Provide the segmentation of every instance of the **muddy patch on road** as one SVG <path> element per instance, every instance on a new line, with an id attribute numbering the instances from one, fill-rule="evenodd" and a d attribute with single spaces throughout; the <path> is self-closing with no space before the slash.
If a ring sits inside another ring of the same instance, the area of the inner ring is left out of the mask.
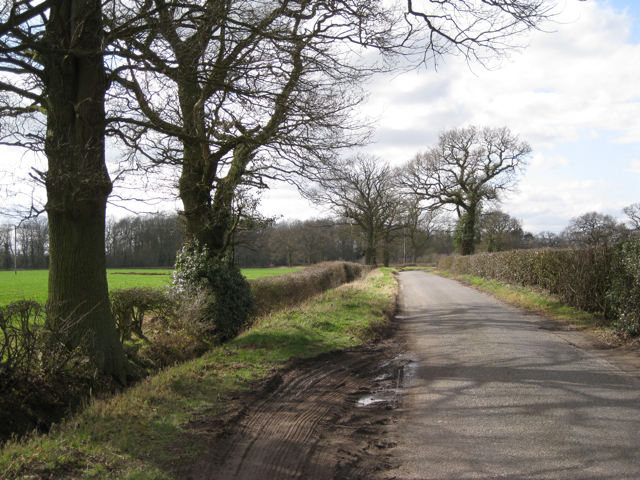
<path id="1" fill-rule="evenodd" d="M 397 409 L 402 403 L 405 382 L 411 371 L 412 361 L 405 355 L 403 346 L 392 339 L 377 344 L 326 354 L 310 359 L 292 361 L 286 369 L 272 374 L 255 393 L 233 399 L 227 411 L 214 417 L 190 423 L 188 436 L 197 437 L 199 446 L 206 442 L 206 448 L 191 465 L 180 467 L 178 478 L 197 480 L 256 479 L 369 479 L 374 473 L 395 468 L 391 453 L 397 444 L 387 440 L 387 428 L 396 421 Z"/>

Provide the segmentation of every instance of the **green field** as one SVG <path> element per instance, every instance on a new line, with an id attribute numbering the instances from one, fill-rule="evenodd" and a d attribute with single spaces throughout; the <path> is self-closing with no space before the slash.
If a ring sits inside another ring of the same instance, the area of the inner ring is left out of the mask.
<path id="1" fill-rule="evenodd" d="M 24 299 L 32 299 L 42 303 L 47 300 L 48 270 L 26 270 L 18 271 L 17 275 L 12 271 L 0 271 L 0 305 L 5 305 L 13 301 Z M 148 269 L 107 269 L 107 275 L 110 290 L 137 287 L 148 287 L 157 288 L 171 284 L 172 278 L 172 270 Z M 300 270 L 300 268 L 253 268 L 251 269 L 241 269 L 244 276 L 249 279 L 285 274 Z"/>
<path id="2" fill-rule="evenodd" d="M 303 268 L 249 268 L 241 270 L 244 276 L 249 280 L 254 279 L 291 273 L 296 272 L 301 270 Z"/>

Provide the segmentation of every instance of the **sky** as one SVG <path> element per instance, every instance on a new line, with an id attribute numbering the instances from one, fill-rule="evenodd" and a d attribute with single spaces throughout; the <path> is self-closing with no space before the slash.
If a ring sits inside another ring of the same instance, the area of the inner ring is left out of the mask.
<path id="1" fill-rule="evenodd" d="M 363 107 L 365 114 L 380 118 L 374 144 L 362 149 L 394 165 L 400 165 L 437 141 L 438 133 L 449 129 L 470 126 L 507 127 L 533 147 L 529 168 L 519 182 L 519 192 L 508 197 L 501 209 L 521 220 L 525 230 L 535 233 L 542 231 L 561 232 L 571 218 L 594 210 L 625 220 L 622 208 L 640 200 L 640 55 L 640 3 L 635 0 L 563 0 L 556 24 L 545 25 L 546 32 L 533 32 L 527 40 L 528 47 L 505 61 L 497 68 L 487 69 L 477 64 L 468 64 L 462 58 L 448 57 L 437 67 L 391 76 L 377 76 L 369 86 L 370 99 Z M 290 187 L 277 186 L 262 201 L 262 213 L 300 219 L 324 215 L 325 211 L 312 207 Z"/>
<path id="2" fill-rule="evenodd" d="M 508 197 L 500 208 L 522 221 L 525 230 L 535 233 L 543 231 L 560 232 L 573 217 L 592 211 L 609 214 L 621 220 L 626 219 L 621 209 L 640 200 L 638 185 L 640 178 L 640 2 L 636 0 L 560 0 L 556 23 L 544 26 L 546 32 L 533 32 L 525 41 L 528 47 L 489 69 L 457 57 L 444 57 L 437 68 L 424 68 L 398 75 L 378 75 L 367 87 L 371 95 L 361 114 L 380 119 L 373 143 L 362 150 L 394 165 L 401 165 L 437 141 L 438 133 L 449 129 L 470 126 L 507 127 L 533 147 L 529 168 L 519 182 L 519 192 Z M 300 197 L 293 186 L 273 185 L 261 201 L 262 214 L 288 219 L 304 219 L 328 215 L 327 211 L 314 207 Z M 0 148 L 0 163 L 9 163 L 25 173 L 33 160 L 14 149 Z M 130 210 L 108 205 L 107 215 L 119 217 L 140 209 L 129 203 Z M 181 207 L 178 203 L 149 204 L 144 207 L 147 211 L 159 210 L 170 211 Z M 19 187 L 22 205 L 32 193 L 32 186 Z M 0 188 L 15 187 L 9 177 L 0 179 Z M 41 158 L 35 168 L 46 170 Z"/>

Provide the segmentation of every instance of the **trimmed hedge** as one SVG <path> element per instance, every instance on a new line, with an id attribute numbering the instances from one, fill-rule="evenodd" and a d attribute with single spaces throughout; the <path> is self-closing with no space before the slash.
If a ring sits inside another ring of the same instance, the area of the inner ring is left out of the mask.
<path id="1" fill-rule="evenodd" d="M 627 241 L 616 245 L 614 259 L 612 267 L 612 280 L 609 292 L 609 300 L 616 315 L 614 325 L 616 329 L 631 335 L 640 335 L 640 241 Z"/>
<path id="2" fill-rule="evenodd" d="M 359 278 L 371 268 L 359 264 L 344 262 L 324 262 L 294 273 L 250 280 L 251 295 L 253 299 L 253 314 L 257 316 L 264 315 L 277 310 L 297 305 L 313 296 Z M 154 313 L 163 317 L 176 317 L 180 320 L 185 320 L 187 324 L 204 326 L 217 299 L 207 294 L 203 295 L 195 291 L 181 292 L 181 287 L 175 292 L 158 289 L 131 288 L 112 292 L 113 311 L 122 340 L 129 338 L 131 331 L 144 340 L 142 324 L 145 314 Z M 222 325 L 240 325 L 233 321 L 233 312 L 228 309 L 217 309 L 224 313 L 217 324 Z M 234 330 L 223 330 L 222 340 L 237 335 L 238 327 Z M 215 334 L 220 330 L 215 328 L 211 331 Z M 223 298 L 228 303 L 233 299 Z"/>
<path id="3" fill-rule="evenodd" d="M 563 302 L 589 312 L 600 314 L 606 319 L 613 320 L 615 328 L 630 334 L 640 334 L 640 240 L 630 240 L 619 244 L 614 247 L 593 247 L 577 249 L 560 249 L 518 250 L 494 253 L 485 253 L 469 256 L 452 256 L 441 259 L 438 265 L 438 270 L 447 270 L 454 274 L 471 275 L 488 279 L 493 279 L 516 285 L 539 287 L 559 297 Z"/>
<path id="4" fill-rule="evenodd" d="M 260 316 L 276 310 L 294 306 L 313 296 L 352 281 L 358 278 L 371 269 L 359 264 L 344 262 L 326 262 L 305 268 L 301 271 L 285 275 L 259 278 L 250 281 L 253 296 L 256 315 Z"/>

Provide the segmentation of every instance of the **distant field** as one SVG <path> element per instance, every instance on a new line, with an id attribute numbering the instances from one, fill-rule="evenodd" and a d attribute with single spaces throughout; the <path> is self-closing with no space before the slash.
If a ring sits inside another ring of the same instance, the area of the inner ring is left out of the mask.
<path id="1" fill-rule="evenodd" d="M 263 277 L 281 275 L 296 272 L 302 270 L 302 268 L 249 268 L 241 270 L 244 276 L 249 280 Z"/>
<path id="2" fill-rule="evenodd" d="M 47 297 L 48 275 L 48 270 L 24 270 L 15 275 L 13 271 L 0 271 L 0 305 L 5 305 L 13 301 L 23 299 L 31 299 L 44 303 Z M 173 270 L 143 269 L 109 269 L 107 277 L 110 290 L 137 287 L 149 287 L 156 288 L 171 284 Z M 300 270 L 300 268 L 252 268 L 250 269 L 242 269 L 242 273 L 249 279 L 286 274 Z"/>

